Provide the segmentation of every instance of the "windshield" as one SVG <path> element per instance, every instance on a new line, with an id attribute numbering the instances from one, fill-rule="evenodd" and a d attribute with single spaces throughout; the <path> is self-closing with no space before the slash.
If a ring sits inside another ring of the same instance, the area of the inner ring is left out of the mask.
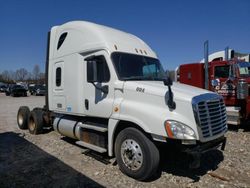
<path id="1" fill-rule="evenodd" d="M 248 62 L 239 62 L 238 64 L 240 76 L 243 77 L 249 77 L 250 75 L 250 63 Z"/>
<path id="2" fill-rule="evenodd" d="M 165 73 L 158 59 L 137 55 L 125 53 L 118 52 L 114 52 L 111 56 L 117 73 L 120 80 L 161 80 L 165 78 L 166 78 Z"/>

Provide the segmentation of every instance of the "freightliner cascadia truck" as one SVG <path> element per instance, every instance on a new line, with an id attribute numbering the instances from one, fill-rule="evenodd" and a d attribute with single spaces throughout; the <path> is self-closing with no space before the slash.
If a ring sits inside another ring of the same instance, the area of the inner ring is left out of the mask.
<path id="1" fill-rule="evenodd" d="M 154 51 L 142 40 L 131 34 L 107 27 L 83 21 L 73 21 L 52 28 L 48 35 L 48 45 L 46 67 L 46 81 L 47 91 L 44 108 L 35 108 L 31 111 L 27 106 L 21 106 L 18 111 L 17 118 L 18 126 L 22 129 L 28 128 L 31 134 L 40 134 L 45 126 L 53 126 L 54 130 L 65 136 L 76 139 L 76 144 L 101 153 L 105 153 L 109 156 L 114 156 L 122 173 L 139 180 L 145 180 L 151 177 L 157 171 L 160 159 L 158 143 L 169 143 L 181 146 L 181 150 L 190 154 L 195 160 L 189 164 L 194 167 L 198 167 L 201 153 L 220 147 L 224 149 L 226 141 L 225 134 L 227 130 L 226 111 L 222 96 L 218 94 L 194 87 L 172 82 L 170 78 L 166 77 L 161 64 Z"/>
<path id="2" fill-rule="evenodd" d="M 249 123 L 250 117 L 250 54 L 246 54 L 240 53 L 226 47 L 225 51 L 216 52 L 208 56 L 208 67 L 204 66 L 204 59 L 200 63 L 184 64 L 180 65 L 178 69 L 178 74 L 179 82 L 201 88 L 205 88 L 205 83 L 208 83 L 208 90 L 216 92 L 222 96 L 224 100 L 226 106 L 228 119 L 228 124 L 240 126 L 240 125 Z M 205 75 L 207 71 L 207 79 Z"/>

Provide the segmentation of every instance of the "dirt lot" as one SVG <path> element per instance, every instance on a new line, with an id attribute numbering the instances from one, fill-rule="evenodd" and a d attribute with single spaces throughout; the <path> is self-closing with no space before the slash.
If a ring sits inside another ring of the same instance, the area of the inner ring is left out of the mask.
<path id="1" fill-rule="evenodd" d="M 86 149 L 76 146 L 73 141 L 64 137 L 53 131 L 40 135 L 35 136 L 30 134 L 26 131 L 19 130 L 16 121 L 16 115 L 19 106 L 26 105 L 32 108 L 39 106 L 42 107 L 44 103 L 44 97 L 22 97 L 18 98 L 8 97 L 0 93 L 0 187 L 145 187 L 221 187 L 250 187 L 250 129 L 230 130 L 227 134 L 228 141 L 224 152 L 218 151 L 209 152 L 202 156 L 202 161 L 201 168 L 194 170 L 188 169 L 187 157 L 176 152 L 164 152 L 161 156 L 162 158 L 159 171 L 152 180 L 145 182 L 140 182 L 123 175 L 119 170 L 118 165 L 114 166 L 110 163 L 106 164 L 108 158 L 105 156 L 83 154 Z"/>

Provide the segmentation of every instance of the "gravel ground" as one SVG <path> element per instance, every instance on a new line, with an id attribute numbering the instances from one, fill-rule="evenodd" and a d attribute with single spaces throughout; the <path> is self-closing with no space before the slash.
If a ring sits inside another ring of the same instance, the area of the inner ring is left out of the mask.
<path id="1" fill-rule="evenodd" d="M 162 152 L 161 157 L 162 158 L 159 171 L 152 179 L 147 182 L 140 182 L 123 175 L 119 170 L 118 166 L 111 163 L 106 164 L 108 157 L 89 152 L 85 149 L 75 145 L 73 140 L 64 137 L 53 131 L 49 131 L 41 135 L 31 135 L 27 130 L 23 131 L 18 129 L 16 121 L 16 116 L 19 106 L 26 105 L 32 108 L 44 105 L 44 97 L 33 97 L 35 96 L 12 98 L 0 93 L 0 187 L 144 187 L 211 187 L 215 188 L 232 187 L 250 187 L 250 129 L 229 130 L 226 135 L 228 141 L 224 153 L 218 150 L 206 153 L 202 157 L 201 168 L 194 170 L 188 169 L 187 156 L 172 151 L 168 148 L 168 152 Z"/>

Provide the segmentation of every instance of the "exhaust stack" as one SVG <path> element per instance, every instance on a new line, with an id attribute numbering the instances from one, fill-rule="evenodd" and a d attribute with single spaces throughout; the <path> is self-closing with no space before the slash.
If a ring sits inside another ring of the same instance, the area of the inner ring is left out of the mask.
<path id="1" fill-rule="evenodd" d="M 228 57 L 229 56 L 229 47 L 228 46 L 225 48 L 225 61 L 228 61 L 229 60 L 229 57 Z M 232 56 L 232 55 L 231 55 Z M 232 57 L 231 58 L 232 58 Z"/>
<path id="2" fill-rule="evenodd" d="M 205 41 L 204 46 L 204 55 L 205 65 L 204 63 L 205 68 L 204 66 L 205 72 L 205 89 L 209 90 L 207 89 L 209 89 L 208 76 L 209 72 L 208 74 L 208 54 L 209 56 L 208 52 L 208 48 L 209 44 L 208 45 L 208 41 L 209 40 Z"/>

